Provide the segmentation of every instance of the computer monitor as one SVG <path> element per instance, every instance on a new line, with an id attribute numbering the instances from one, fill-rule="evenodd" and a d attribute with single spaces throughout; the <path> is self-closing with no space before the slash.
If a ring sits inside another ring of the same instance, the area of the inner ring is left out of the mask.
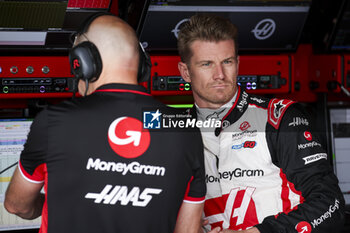
<path id="1" fill-rule="evenodd" d="M 269 0 L 253 0 L 249 1 L 239 0 L 234 1 L 230 0 L 151 0 L 140 35 L 140 40 L 145 48 L 150 52 L 169 52 L 177 50 L 177 35 L 182 24 L 188 20 L 192 15 L 199 13 L 215 14 L 230 19 L 238 28 L 238 42 L 240 51 L 291 51 L 296 50 L 309 10 L 311 1 L 307 0 L 292 1 L 288 0 L 281 1 Z"/>
<path id="2" fill-rule="evenodd" d="M 329 108 L 331 128 L 332 140 L 333 162 L 334 170 L 339 180 L 339 185 L 343 194 L 345 199 L 346 205 L 350 205 L 350 158 L 349 154 L 350 148 L 350 107 L 348 108 Z"/>
<path id="3" fill-rule="evenodd" d="M 12 214 L 8 213 L 4 207 L 4 203 L 5 193 L 9 183 L 12 175 L 17 167 L 18 159 L 19 161 L 20 154 L 26 141 L 29 130 L 32 122 L 31 118 L 15 118 L 10 119 L 0 119 L 0 232 L 13 230 L 36 229 L 40 227 L 41 217 L 34 220 L 25 220 Z"/>
<path id="4" fill-rule="evenodd" d="M 339 0 L 335 1 L 325 0 L 319 0 L 311 2 L 312 4 L 305 32 L 308 32 L 314 48 L 314 52 L 319 53 L 341 53 L 350 51 L 350 1 L 346 0 Z"/>
<path id="5" fill-rule="evenodd" d="M 83 22 L 92 15 L 98 12 L 105 12 L 110 11 L 112 0 L 96 0 L 92 1 L 84 0 L 52 0 L 48 1 L 36 0 L 27 0 L 25 1 L 0 1 L 0 51 L 11 55 L 15 52 L 47 52 L 52 53 L 58 51 L 67 52 L 72 46 L 71 35 L 75 33 L 80 27 Z"/>
<path id="6" fill-rule="evenodd" d="M 326 38 L 326 42 L 328 46 L 331 51 L 350 51 L 350 16 L 349 18 L 350 10 L 350 1 L 343 0 L 340 9 L 337 16 L 334 20 L 334 26 L 329 34 Z"/>

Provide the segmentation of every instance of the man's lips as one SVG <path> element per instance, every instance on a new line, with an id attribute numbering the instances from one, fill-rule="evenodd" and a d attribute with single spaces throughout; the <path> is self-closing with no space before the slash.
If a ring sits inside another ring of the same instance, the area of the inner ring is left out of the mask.
<path id="1" fill-rule="evenodd" d="M 229 85 L 224 83 L 222 84 L 215 84 L 211 85 L 211 88 L 217 89 L 221 89 L 225 88 L 229 86 Z"/>

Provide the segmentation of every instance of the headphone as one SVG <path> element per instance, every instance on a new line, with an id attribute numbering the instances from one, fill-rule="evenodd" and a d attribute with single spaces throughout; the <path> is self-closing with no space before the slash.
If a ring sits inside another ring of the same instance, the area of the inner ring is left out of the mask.
<path id="1" fill-rule="evenodd" d="M 74 47 L 69 51 L 69 60 L 72 72 L 77 79 L 81 79 L 88 83 L 89 82 L 95 82 L 99 77 L 102 71 L 103 66 L 101 57 L 98 49 L 95 44 L 89 41 L 85 41 L 80 43 Z M 151 74 L 151 68 L 152 64 L 149 55 L 145 51 L 140 42 L 139 45 L 139 63 L 137 79 L 138 83 L 148 81 Z M 86 20 L 83 24 L 81 28 L 77 33 L 81 35 L 81 34 L 86 33 L 91 23 L 97 18 L 104 15 L 116 16 L 108 12 L 100 12 L 93 15 Z"/>

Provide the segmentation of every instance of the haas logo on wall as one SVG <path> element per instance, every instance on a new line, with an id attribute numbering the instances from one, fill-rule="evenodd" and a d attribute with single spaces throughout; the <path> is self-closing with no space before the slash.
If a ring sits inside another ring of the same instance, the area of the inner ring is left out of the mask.
<path id="1" fill-rule="evenodd" d="M 254 35 L 256 39 L 260 40 L 264 40 L 270 38 L 273 34 L 274 33 L 276 28 L 276 24 L 274 20 L 269 18 L 265 19 L 264 19 L 258 22 L 254 29 L 251 31 Z"/>
<path id="2" fill-rule="evenodd" d="M 178 37 L 178 32 L 180 31 L 179 29 L 183 23 L 187 22 L 188 21 L 190 20 L 188 18 L 184 18 L 186 19 L 183 19 L 177 23 L 175 27 L 171 32 L 175 34 L 174 35 L 177 39 Z"/>
<path id="3" fill-rule="evenodd" d="M 128 117 L 120 117 L 113 121 L 109 127 L 108 134 L 108 140 L 110 145 L 114 152 L 121 156 L 125 158 L 135 158 L 143 154 L 148 148 L 150 144 L 150 134 L 148 130 L 143 128 L 142 122 L 134 118 Z"/>

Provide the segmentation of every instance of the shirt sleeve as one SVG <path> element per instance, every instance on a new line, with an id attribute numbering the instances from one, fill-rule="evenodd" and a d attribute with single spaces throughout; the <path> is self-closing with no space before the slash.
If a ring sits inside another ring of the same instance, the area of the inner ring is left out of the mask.
<path id="1" fill-rule="evenodd" d="M 18 168 L 25 179 L 31 182 L 35 183 L 39 183 L 44 182 L 45 176 L 45 159 L 47 152 L 48 139 L 48 135 L 47 130 L 48 130 L 47 123 L 48 125 L 47 116 L 47 111 L 43 109 L 35 118 L 31 126 L 23 151 L 21 152 L 19 164 Z"/>
<path id="2" fill-rule="evenodd" d="M 338 185 L 338 180 L 332 169 L 330 159 L 321 143 L 318 133 L 313 129 L 311 119 L 304 112 L 298 104 L 292 104 L 285 113 L 281 121 L 279 128 L 275 129 L 271 126 L 269 129 L 268 137 L 273 163 L 281 169 L 281 173 L 285 175 L 290 187 L 296 192 L 301 194 L 300 204 L 283 213 L 273 216 L 266 217 L 261 224 L 257 226 L 261 233 L 281 233 L 302 232 L 306 233 L 337 232 L 341 229 L 344 223 L 344 201 L 343 196 Z"/>
<path id="3" fill-rule="evenodd" d="M 193 203 L 203 203 L 205 199 L 206 189 L 205 179 L 204 160 L 204 153 L 203 144 L 200 132 L 196 130 L 193 134 L 191 132 L 191 145 L 188 147 L 193 149 L 189 151 L 192 151 L 188 155 L 188 159 L 191 165 L 192 169 L 192 177 L 189 182 L 184 200 L 184 202 Z"/>

